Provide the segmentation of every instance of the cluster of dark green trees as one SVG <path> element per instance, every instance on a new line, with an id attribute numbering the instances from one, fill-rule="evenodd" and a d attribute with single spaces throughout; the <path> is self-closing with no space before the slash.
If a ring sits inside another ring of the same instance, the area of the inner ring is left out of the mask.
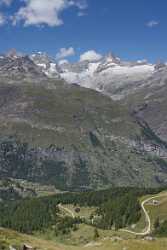
<path id="1" fill-rule="evenodd" d="M 41 229 L 47 228 L 56 222 L 58 209 L 56 206 L 52 201 L 53 200 L 42 199 L 38 199 L 32 198 L 34 199 L 27 199 L 20 201 L 4 203 L 0 205 L 0 225 L 3 227 L 14 229 L 20 232 L 27 233 L 31 233 L 34 231 L 43 230 Z"/>
<path id="2" fill-rule="evenodd" d="M 162 189 L 150 189 L 128 188 L 112 188 L 107 190 L 96 191 L 77 193 L 64 193 L 52 196 L 37 198 L 32 198 L 15 201 L 6 202 L 0 203 L 0 226 L 13 229 L 22 232 L 27 233 L 31 233 L 35 231 L 42 231 L 50 227 L 55 228 L 56 232 L 68 233 L 70 229 L 75 230 L 77 229 L 77 225 L 82 222 L 80 219 L 66 218 L 61 217 L 59 212 L 58 204 L 71 204 L 79 206 L 93 206 L 98 208 L 96 214 L 99 215 L 100 222 L 96 227 L 101 227 L 105 229 L 109 229 L 113 226 L 117 229 L 136 222 L 140 217 L 140 206 L 138 199 L 141 195 L 157 193 Z"/>
<path id="3" fill-rule="evenodd" d="M 106 202 L 97 210 L 97 214 L 101 216 L 101 220 L 98 224 L 98 226 L 104 229 L 110 229 L 113 227 L 117 230 L 120 228 L 126 227 L 128 225 L 132 225 L 130 224 L 135 223 L 140 219 L 141 213 L 140 205 L 138 199 L 133 192 L 131 192 L 119 197 L 119 196 Z"/>
<path id="4" fill-rule="evenodd" d="M 67 234 L 71 232 L 71 230 L 73 231 L 77 231 L 78 229 L 78 224 L 82 223 L 82 219 L 78 218 L 74 218 L 66 216 L 64 217 L 59 217 L 59 219 L 57 221 L 55 227 L 54 225 L 55 233 L 56 235 L 63 234 Z"/>

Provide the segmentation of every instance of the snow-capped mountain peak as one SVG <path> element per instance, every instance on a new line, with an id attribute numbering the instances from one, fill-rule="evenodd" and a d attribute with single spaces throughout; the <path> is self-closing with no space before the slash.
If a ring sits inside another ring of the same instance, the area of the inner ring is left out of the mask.
<path id="1" fill-rule="evenodd" d="M 114 99 L 118 100 L 124 98 L 130 94 L 135 93 L 142 88 L 155 81 L 150 81 L 150 79 L 156 79 L 162 75 L 166 75 L 167 67 L 165 63 L 160 62 L 155 65 L 154 64 L 150 64 L 145 60 L 139 60 L 135 62 L 124 61 L 110 53 L 102 58 L 98 60 L 94 61 L 88 61 L 88 60 L 71 63 L 65 60 L 60 63 L 46 54 L 42 52 L 33 53 L 32 55 L 28 56 L 22 55 L 18 53 L 14 49 L 6 55 L 0 55 L 0 75 L 17 75 L 19 78 L 26 75 L 32 77 L 38 76 L 42 77 L 46 77 L 58 79 L 64 79 L 67 83 L 72 84 L 77 84 L 83 87 L 90 88 L 108 95 Z"/>
<path id="2" fill-rule="evenodd" d="M 64 79 L 67 83 L 72 84 L 77 84 L 87 88 L 90 88 L 108 95 L 115 99 L 119 99 L 123 98 L 131 93 L 133 93 L 139 89 L 147 83 L 149 78 L 153 77 L 154 73 L 160 70 L 164 67 L 167 67 L 165 64 L 159 63 L 155 65 L 154 64 L 150 64 L 145 60 L 139 60 L 134 62 L 124 61 L 119 58 L 112 53 L 107 54 L 107 55 L 100 59 L 95 61 L 80 61 L 75 63 L 71 63 L 66 60 L 59 63 L 55 60 L 47 56 L 47 54 L 41 52 L 36 54 L 31 55 L 31 58 L 35 64 L 42 68 L 43 72 L 49 77 L 54 78 L 60 78 Z"/>
<path id="3" fill-rule="evenodd" d="M 58 78 L 60 77 L 59 72 L 58 66 L 54 59 L 49 56 L 45 53 L 41 52 L 37 52 L 37 53 L 32 54 L 30 57 L 33 62 L 42 69 L 43 72 L 49 77 L 54 78 Z"/>
<path id="4" fill-rule="evenodd" d="M 118 64 L 122 61 L 121 60 L 120 58 L 115 56 L 112 52 L 109 52 L 105 57 L 105 61 L 109 63 L 114 63 Z"/>

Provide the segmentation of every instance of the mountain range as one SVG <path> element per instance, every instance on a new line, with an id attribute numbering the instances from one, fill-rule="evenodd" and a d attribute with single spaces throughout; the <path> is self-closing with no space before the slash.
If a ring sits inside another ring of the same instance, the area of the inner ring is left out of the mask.
<path id="1" fill-rule="evenodd" d="M 41 67 L 42 71 L 49 77 L 62 78 L 67 82 L 73 84 L 78 84 L 83 87 L 90 88 L 110 96 L 112 99 L 119 100 L 125 97 L 130 93 L 134 92 L 141 87 L 142 81 L 145 81 L 151 77 L 158 69 L 162 67 L 166 67 L 166 65 L 162 63 L 159 63 L 155 65 L 149 63 L 145 60 L 141 61 L 141 60 L 135 62 L 121 61 L 121 59 L 115 56 L 111 53 L 105 56 L 97 61 L 81 61 L 74 63 L 64 61 L 56 62 L 45 54 L 40 52 L 37 53 L 30 56 L 30 57 L 34 62 L 37 66 Z"/>
<path id="2" fill-rule="evenodd" d="M 75 63 L 63 62 L 59 63 L 44 53 L 39 52 L 28 56 L 12 53 L 0 56 L 0 179 L 8 178 L 24 180 L 45 185 L 51 184 L 62 190 L 75 190 L 103 188 L 109 186 L 153 186 L 166 185 L 167 181 L 167 103 L 166 99 L 167 89 L 167 64 L 159 63 L 154 65 L 144 61 L 131 62 L 123 61 L 119 58 L 111 54 L 97 61 L 83 61 Z"/>

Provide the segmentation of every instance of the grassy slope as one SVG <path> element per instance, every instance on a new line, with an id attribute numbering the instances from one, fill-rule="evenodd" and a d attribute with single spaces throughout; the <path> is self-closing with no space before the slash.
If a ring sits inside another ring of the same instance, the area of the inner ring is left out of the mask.
<path id="1" fill-rule="evenodd" d="M 121 101 L 121 103 L 125 103 L 129 106 L 130 110 L 138 108 L 137 109 L 142 107 L 142 110 L 140 110 L 140 116 L 147 122 L 150 127 L 155 133 L 157 135 L 161 138 L 161 140 L 167 141 L 166 125 L 167 125 L 165 117 L 166 117 L 167 113 L 166 106 L 167 106 L 167 102 L 166 95 L 167 91 L 166 76 L 166 71 L 165 73 L 161 72 L 160 74 L 159 72 L 159 77 L 155 77 L 155 79 L 151 79 L 147 82 L 150 83 L 143 88 L 139 88 L 137 92 L 129 94 L 126 99 Z"/>
<path id="2" fill-rule="evenodd" d="M 81 245 L 77 246 L 67 245 L 62 244 L 52 241 L 45 240 L 30 236 L 24 235 L 19 234 L 15 232 L 7 230 L 2 230 L 1 228 L 0 233 L 0 241 L 3 241 L 2 240 L 8 244 L 6 245 L 19 245 L 19 246 L 25 243 L 37 248 L 37 249 L 42 250 L 82 250 L 86 249 L 85 245 L 89 249 L 94 250 L 98 249 L 103 250 L 120 250 L 124 249 L 133 250 L 166 250 L 167 246 L 167 239 L 163 238 L 161 239 L 157 239 L 154 241 L 148 241 L 139 239 L 135 239 L 119 238 L 111 234 L 105 237 L 106 238 L 101 238 L 96 242 L 90 241 L 88 245 L 85 240 L 85 243 Z M 80 229 L 80 232 L 83 236 L 88 237 L 91 239 L 93 235 L 93 229 L 89 229 L 88 227 Z M 73 244 L 77 243 L 77 240 L 75 243 L 75 239 L 73 236 Z"/>
<path id="3" fill-rule="evenodd" d="M 84 134 L 88 131 L 98 129 L 103 133 L 111 133 L 116 135 L 114 136 L 127 136 L 135 134 L 136 127 L 133 123 L 125 107 L 119 105 L 112 102 L 110 98 L 104 96 L 92 90 L 82 88 L 74 86 L 70 86 L 57 82 L 55 89 L 50 89 L 43 86 L 37 86 L 29 83 L 18 86 L 13 86 L 5 84 L 5 86 L 0 84 L 0 96 L 3 101 L 3 110 L 6 114 L 5 118 L 1 113 L 2 122 L 0 126 L 4 129 L 3 133 L 15 133 L 23 139 L 26 138 L 32 145 L 47 146 L 55 142 L 60 145 L 66 143 L 66 145 L 71 144 L 73 138 L 73 144 L 78 143 L 81 147 L 80 135 L 85 142 Z M 6 99 L 10 90 L 10 101 Z M 82 127 L 83 132 L 80 131 Z"/>
<path id="4" fill-rule="evenodd" d="M 81 224 L 76 232 L 72 232 L 67 238 L 62 236 L 57 238 L 56 241 L 69 245 L 69 250 L 72 243 L 75 247 L 71 249 L 77 249 L 78 245 L 80 245 L 79 249 L 84 249 L 83 245 L 89 247 L 89 249 L 96 250 L 94 249 L 106 250 L 110 249 L 117 250 L 128 249 L 133 250 L 137 249 L 146 250 L 152 250 L 150 249 L 159 250 L 165 250 L 167 247 L 167 238 L 163 238 L 150 241 L 144 240 L 140 237 L 137 237 L 131 234 L 119 231 L 118 232 L 106 230 L 99 230 L 100 239 L 96 242 L 93 241 L 94 232 L 94 228 L 90 226 Z M 157 217 L 159 217 L 161 221 L 167 219 L 167 197 L 163 197 L 156 199 L 160 201 L 160 206 L 155 206 L 148 204 L 144 205 L 149 212 L 151 218 L 152 226 Z M 132 231 L 140 232 L 146 227 L 144 214 L 134 230 Z M 90 209 L 86 208 L 81 209 L 81 214 L 85 214 L 86 217 L 89 217 Z M 54 236 L 49 233 L 45 235 L 45 239 L 55 240 Z M 146 199 L 155 195 L 148 195 L 140 198 L 141 202 Z M 69 206 L 64 206 L 74 212 L 74 209 L 72 205 L 67 205 Z M 160 195 L 165 194 L 166 196 L 166 191 L 159 194 Z"/>
<path id="5" fill-rule="evenodd" d="M 36 234 L 36 236 L 31 236 L 20 234 L 10 230 L 0 229 L 0 242 L 3 241 L 7 243 L 7 245 L 21 245 L 24 243 L 30 244 L 40 250 L 84 250 L 87 245 L 88 249 L 94 250 L 98 249 L 103 250 L 121 250 L 125 249 L 132 250 L 167 250 L 167 238 L 158 238 L 152 241 L 144 240 L 140 237 L 137 237 L 128 233 L 118 231 L 118 232 L 106 230 L 98 230 L 100 237 L 97 241 L 94 241 L 94 227 L 82 224 L 81 223 L 78 230 L 70 233 L 69 235 L 63 236 L 55 236 L 53 231 L 48 231 L 44 234 Z M 156 200 L 160 200 L 160 205 L 154 206 L 147 204 L 145 206 L 149 213 L 152 220 L 152 226 L 157 216 L 162 220 L 167 219 L 167 197 L 162 197 Z M 80 215 L 81 214 L 84 216 L 89 217 L 90 213 L 95 209 L 86 207 L 81 209 Z M 140 231 L 145 225 L 143 216 L 140 221 L 137 225 L 136 230 Z M 146 199 L 154 195 L 150 195 L 148 196 L 141 197 L 141 202 Z M 68 205 L 67 208 L 74 211 L 74 207 L 72 205 Z"/>
<path id="6" fill-rule="evenodd" d="M 150 204 L 146 205 L 146 207 L 149 212 L 149 213 L 151 220 L 152 224 L 152 228 L 153 230 L 153 226 L 156 219 L 159 218 L 161 222 L 162 221 L 167 220 L 167 195 L 166 193 L 166 197 L 157 198 L 156 200 L 160 202 L 160 204 L 158 205 L 154 205 Z"/>
<path id="7" fill-rule="evenodd" d="M 21 246 L 24 244 L 28 244 L 34 247 L 36 247 L 41 250 L 59 250 L 64 249 L 59 246 L 60 245 L 53 243 L 55 242 L 51 242 L 36 238 L 37 237 L 27 236 L 29 235 L 20 234 L 16 232 L 10 230 L 4 229 L 0 229 L 0 242 L 2 241 L 6 243 L 8 245 L 12 245 Z"/>
<path id="8" fill-rule="evenodd" d="M 167 192 L 162 192 L 157 195 L 159 195 L 166 194 L 166 197 L 155 198 L 157 199 L 154 199 L 160 202 L 160 204 L 158 205 L 152 205 L 149 201 L 146 205 L 145 203 L 145 207 L 148 212 L 151 219 L 151 223 L 152 229 L 153 231 L 153 226 L 156 219 L 158 218 L 161 220 L 159 221 L 167 220 L 167 196 Z M 137 224 L 133 231 L 138 232 L 140 232 L 146 227 L 145 216 L 142 210 L 142 215 L 140 220 Z M 150 198 L 154 196 L 155 195 L 148 195 L 141 198 L 140 201 L 141 202 L 145 200 L 150 197 Z"/>
<path id="9" fill-rule="evenodd" d="M 68 204 L 70 205 L 64 205 L 62 206 L 68 209 L 73 212 L 74 216 L 78 217 L 77 216 L 83 217 L 87 219 L 89 219 L 91 214 L 95 211 L 96 208 L 92 207 L 80 207 L 80 211 L 78 214 L 75 210 L 76 207 L 77 208 L 77 206 L 75 207 L 75 206 Z"/>
<path id="10" fill-rule="evenodd" d="M 34 147 L 38 146 L 46 148 L 52 144 L 64 149 L 66 164 L 69 176 L 74 176 L 75 171 L 74 166 L 74 162 L 70 162 L 71 158 L 71 153 L 75 152 L 80 155 L 85 159 L 90 176 L 90 182 L 93 188 L 100 188 L 111 184 L 120 186 L 129 185 L 136 185 L 155 186 L 157 182 L 154 174 L 159 175 L 165 180 L 165 176 L 153 166 L 152 162 L 148 162 L 143 157 L 136 154 L 122 141 L 135 138 L 140 133 L 140 129 L 130 116 L 125 105 L 120 105 L 109 98 L 89 89 L 68 85 L 58 82 L 55 83 L 51 82 L 52 88 L 48 88 L 49 82 L 42 82 L 39 84 L 25 83 L 21 85 L 16 84 L 10 85 L 0 83 L 1 110 L 0 119 L 0 136 L 9 135 L 15 135 L 20 139 L 27 142 Z M 94 133 L 98 142 L 98 146 L 94 145 L 90 132 Z M 81 177 L 82 181 L 86 176 Z M 83 184 L 79 182 L 78 186 Z M 79 172 L 77 176 L 81 176 Z"/>

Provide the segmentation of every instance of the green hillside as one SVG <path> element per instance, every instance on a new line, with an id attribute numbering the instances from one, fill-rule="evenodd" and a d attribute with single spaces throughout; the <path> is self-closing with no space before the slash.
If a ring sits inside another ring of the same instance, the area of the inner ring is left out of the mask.
<path id="1" fill-rule="evenodd" d="M 97 209 L 103 207 L 102 205 L 118 197 L 120 201 L 119 206 L 116 202 L 111 204 L 112 209 L 117 208 L 117 217 L 124 218 L 127 216 L 128 207 L 123 209 L 120 198 L 122 190 L 117 189 L 103 191 L 73 194 L 74 193 L 61 194 L 52 197 L 48 197 L 28 199 L 16 202 L 10 202 L 0 206 L 1 226 L 12 227 L 23 232 L 29 233 L 29 235 L 18 233 L 1 227 L 0 232 L 0 243 L 1 249 L 8 249 L 9 246 L 14 246 L 17 250 L 24 244 L 28 244 L 35 248 L 33 249 L 46 250 L 76 250 L 88 248 L 93 250 L 97 249 L 108 250 L 108 249 L 121 250 L 126 248 L 131 250 L 138 249 L 149 250 L 152 248 L 158 250 L 165 250 L 167 246 L 166 234 L 160 235 L 155 229 L 155 222 L 159 217 L 160 227 L 167 219 L 166 208 L 167 200 L 166 191 L 158 193 L 158 190 L 148 190 L 128 189 L 125 191 L 131 195 L 138 196 L 140 202 L 150 199 L 150 201 L 145 204 L 146 211 L 147 211 L 151 220 L 151 233 L 148 235 L 137 235 L 123 231 L 112 227 L 109 229 L 102 229 L 100 224 L 96 224 L 96 219 L 93 225 L 90 219 L 94 213 L 95 216 Z M 136 232 L 138 227 L 138 232 L 143 232 L 143 229 L 148 226 L 142 214 L 142 215 L 137 223 L 135 228 L 131 227 L 132 232 Z M 134 208 L 130 208 L 130 217 L 135 212 Z M 158 197 L 156 199 L 159 203 L 155 205 L 152 201 L 155 200 L 154 196 Z M 109 216 L 108 219 L 105 223 L 111 224 Z M 133 225 L 134 223 L 133 219 L 130 224 Z M 61 206 L 56 206 L 57 204 L 61 204 Z M 68 212 L 68 210 L 72 212 L 72 214 Z M 74 212 L 75 218 L 72 215 Z M 110 208 L 105 207 L 106 210 Z M 143 196 L 142 194 L 148 194 Z M 101 213 L 99 210 L 99 216 Z M 75 208 L 80 209 L 79 211 Z"/>
<path id="2" fill-rule="evenodd" d="M 157 161 L 145 154 L 140 153 L 132 146 L 141 141 L 138 139 L 143 137 L 143 129 L 140 125 L 130 113 L 126 107 L 95 91 L 74 85 L 68 85 L 61 81 L 51 80 L 21 80 L 1 79 L 0 86 L 0 106 L 1 110 L 0 117 L 0 178 L 4 178 L 23 179 L 35 183 L 37 182 L 43 185 L 54 185 L 57 189 L 66 190 L 72 189 L 79 190 L 102 188 L 112 186 L 145 186 L 149 187 L 153 186 L 164 185 L 167 177 L 166 169 Z"/>

